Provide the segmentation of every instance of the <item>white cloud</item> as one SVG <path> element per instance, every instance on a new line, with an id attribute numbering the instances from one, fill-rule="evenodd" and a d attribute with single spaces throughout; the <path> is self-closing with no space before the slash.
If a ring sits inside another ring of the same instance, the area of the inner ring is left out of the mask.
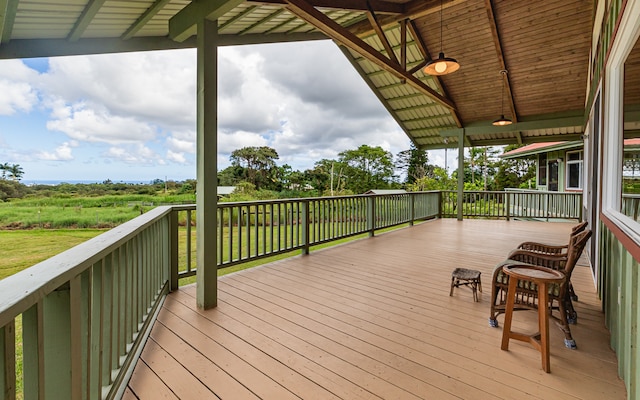
<path id="1" fill-rule="evenodd" d="M 171 150 L 167 150 L 166 157 L 168 160 L 176 163 L 183 164 L 187 163 L 187 161 L 185 157 L 183 152 L 175 152 Z"/>
<path id="2" fill-rule="evenodd" d="M 2 68 L 0 68 L 0 115 L 12 115 L 18 112 L 29 112 L 38 101 L 37 91 L 33 84 L 38 80 L 38 73 L 28 67 L 21 60 L 6 60 L 2 62 Z"/>
<path id="3" fill-rule="evenodd" d="M 104 157 L 129 164 L 154 165 L 152 164 L 164 165 L 165 161 L 160 158 L 152 149 L 142 145 L 135 145 L 137 146 L 125 147 L 111 147 L 104 153 Z"/>
<path id="4" fill-rule="evenodd" d="M 156 133 L 150 123 L 139 121 L 130 116 L 125 117 L 110 115 L 107 111 L 92 109 L 82 103 L 78 103 L 72 106 L 65 106 L 61 109 L 54 110 L 52 114 L 59 117 L 48 122 L 46 129 L 63 132 L 74 140 L 88 142 L 102 142 L 111 144 L 132 143 L 142 143 L 155 139 Z"/>
<path id="5" fill-rule="evenodd" d="M 78 143 L 74 141 L 66 142 L 56 148 L 53 152 L 49 152 L 43 151 L 39 152 L 36 157 L 41 160 L 46 161 L 70 161 L 74 159 L 72 152 L 72 147 L 77 147 Z"/>

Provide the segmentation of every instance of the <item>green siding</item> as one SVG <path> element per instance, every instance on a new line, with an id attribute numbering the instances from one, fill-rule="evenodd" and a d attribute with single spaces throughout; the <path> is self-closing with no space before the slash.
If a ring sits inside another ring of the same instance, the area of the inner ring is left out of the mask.
<path id="1" fill-rule="evenodd" d="M 611 347 L 616 351 L 618 359 L 618 373 L 625 382 L 629 399 L 640 399 L 640 391 L 638 387 L 638 361 L 640 357 L 638 331 L 638 321 L 640 317 L 640 310 L 638 306 L 638 300 L 640 296 L 639 273 L 638 275 L 639 264 L 624 247 L 611 231 L 603 224 L 601 224 L 601 242 L 599 281 L 599 288 L 606 317 L 606 324 L 611 333 Z"/>

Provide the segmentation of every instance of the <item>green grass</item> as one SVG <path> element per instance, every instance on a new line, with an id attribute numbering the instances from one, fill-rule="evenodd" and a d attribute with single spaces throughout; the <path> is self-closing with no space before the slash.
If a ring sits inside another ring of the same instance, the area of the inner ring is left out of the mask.
<path id="1" fill-rule="evenodd" d="M 36 230 L 0 230 L 0 265 L 0 279 L 4 278 L 49 258 L 104 232 L 106 230 L 98 229 L 38 229 Z"/>

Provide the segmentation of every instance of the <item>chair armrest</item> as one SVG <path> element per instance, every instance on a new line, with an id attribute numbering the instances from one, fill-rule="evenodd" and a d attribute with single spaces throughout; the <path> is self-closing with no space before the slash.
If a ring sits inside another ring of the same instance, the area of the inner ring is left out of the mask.
<path id="1" fill-rule="evenodd" d="M 508 256 L 509 260 L 550 268 L 556 270 L 564 270 L 567 260 L 567 255 L 547 254 L 519 249 L 518 249 L 511 252 Z"/>
<path id="2" fill-rule="evenodd" d="M 563 254 L 567 252 L 568 246 L 567 245 L 559 246 L 549 245 L 541 243 L 533 242 L 524 242 L 519 245 L 517 249 L 521 249 L 540 253 L 549 254 Z"/>

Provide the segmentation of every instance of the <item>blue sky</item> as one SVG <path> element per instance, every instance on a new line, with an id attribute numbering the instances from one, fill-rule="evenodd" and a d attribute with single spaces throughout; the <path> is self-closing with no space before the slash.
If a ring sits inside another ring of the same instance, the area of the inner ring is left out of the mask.
<path id="1" fill-rule="evenodd" d="M 0 162 L 21 165 L 25 172 L 23 180 L 149 181 L 157 178 L 177 180 L 195 179 L 195 50 L 176 50 L 171 51 L 21 60 L 0 60 Z M 323 158 L 336 158 L 338 153 L 365 144 L 382 147 L 395 155 L 409 147 L 409 140 L 334 44 L 329 41 L 221 48 L 219 52 L 218 159 L 219 170 L 229 165 L 229 155 L 233 150 L 247 146 L 271 146 L 281 155 L 278 164 L 288 164 L 298 171 L 313 167 L 314 162 Z M 431 161 L 444 165 L 444 152 L 431 152 Z M 450 169 L 457 162 L 451 151 L 448 158 Z"/>

